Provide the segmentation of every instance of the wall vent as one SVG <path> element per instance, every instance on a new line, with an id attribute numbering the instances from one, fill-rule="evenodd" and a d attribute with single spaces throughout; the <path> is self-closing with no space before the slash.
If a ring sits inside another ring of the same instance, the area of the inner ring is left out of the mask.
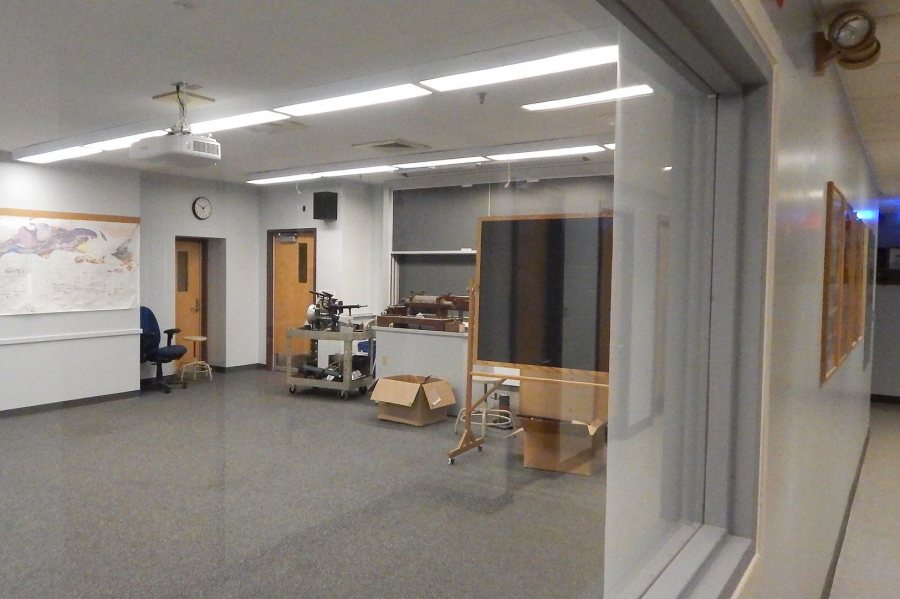
<path id="1" fill-rule="evenodd" d="M 369 142 L 351 145 L 356 149 L 371 149 L 388 152 L 393 152 L 411 150 L 430 149 L 429 145 L 402 139 L 388 140 Z"/>
<path id="2" fill-rule="evenodd" d="M 285 119 L 283 120 L 249 126 L 245 130 L 263 134 L 276 134 L 300 131 L 309 127 L 298 121 L 291 119 Z"/>

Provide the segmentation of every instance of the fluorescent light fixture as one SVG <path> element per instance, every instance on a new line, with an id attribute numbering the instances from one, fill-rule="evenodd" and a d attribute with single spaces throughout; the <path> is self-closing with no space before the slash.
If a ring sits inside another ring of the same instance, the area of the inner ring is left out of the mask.
<path id="1" fill-rule="evenodd" d="M 294 116 L 304 116 L 348 109 L 402 100 L 431 94 L 432 92 L 413 84 L 403 84 L 395 86 L 307 102 L 276 108 L 274 110 Z"/>
<path id="2" fill-rule="evenodd" d="M 526 152 L 491 155 L 487 156 L 492 160 L 501 161 L 509 161 L 558 157 L 601 152 L 605 149 L 598 145 L 583 146 Z"/>
<path id="3" fill-rule="evenodd" d="M 378 166 L 356 168 L 315 173 L 315 174 L 321 177 L 333 177 L 346 176 L 358 174 L 369 174 L 374 173 L 389 172 L 397 170 L 397 168 L 393 166 L 384 165 Z"/>
<path id="4" fill-rule="evenodd" d="M 392 165 L 395 167 L 401 169 L 407 169 L 424 168 L 444 166 L 475 163 L 488 162 L 487 158 L 483 156 L 473 156 L 475 157 L 454 158 L 450 159 L 426 161 L 422 162 L 400 164 Z"/>
<path id="5" fill-rule="evenodd" d="M 421 81 L 421 84 L 439 91 L 449 91 L 528 78 L 617 62 L 618 58 L 618 46 L 595 47 L 535 60 Z"/>
<path id="6" fill-rule="evenodd" d="M 137 141 L 147 138 L 163 136 L 169 133 L 165 130 L 156 130 L 139 134 L 121 137 L 85 145 L 84 148 L 97 149 L 103 151 L 112 151 L 127 148 Z"/>
<path id="7" fill-rule="evenodd" d="M 663 171 L 668 172 L 672 170 L 674 168 L 671 166 L 666 166 L 662 168 Z"/>
<path id="8" fill-rule="evenodd" d="M 603 147 L 607 149 L 608 150 L 614 151 L 616 147 L 616 144 L 614 143 L 610 143 L 608 144 L 603 144 Z"/>
<path id="9" fill-rule="evenodd" d="M 265 110 L 241 114 L 192 124 L 190 128 L 192 133 L 200 134 L 204 134 L 281 120 L 289 118 L 287 115 Z"/>
<path id="10" fill-rule="evenodd" d="M 358 174 L 366 174 L 395 171 L 397 168 L 386 165 L 378 165 L 380 166 L 364 167 L 332 171 L 282 176 L 249 180 L 246 183 L 261 185 L 294 182 L 310 180 L 325 177 L 333 177 L 346 176 Z"/>
<path id="11" fill-rule="evenodd" d="M 543 102 L 523 105 L 522 108 L 531 111 L 538 111 L 559 109 L 575 107 L 595 104 L 648 95 L 653 93 L 653 89 L 646 85 L 637 85 L 622 88 L 618 88 L 598 93 Z"/>
<path id="12" fill-rule="evenodd" d="M 294 175 L 248 180 L 247 183 L 259 185 L 276 184 L 280 183 L 295 182 L 310 180 L 319 178 L 319 174 L 312 174 L 309 173 L 305 174 Z"/>
<path id="13" fill-rule="evenodd" d="M 58 150 L 18 158 L 19 161 L 44 164 L 62 160 L 71 159 L 96 154 L 102 151 L 97 148 L 90 148 L 83 146 L 75 146 Z"/>

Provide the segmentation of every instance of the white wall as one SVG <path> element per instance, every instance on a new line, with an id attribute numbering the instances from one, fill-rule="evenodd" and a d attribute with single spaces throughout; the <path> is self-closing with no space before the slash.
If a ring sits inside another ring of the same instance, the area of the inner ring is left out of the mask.
<path id="1" fill-rule="evenodd" d="M 267 264 L 266 247 L 267 231 L 279 229 L 316 229 L 316 289 L 332 292 L 346 303 L 368 305 L 362 312 L 380 313 L 386 305 L 376 294 L 382 258 L 378 251 L 382 244 L 382 188 L 346 180 L 332 180 L 299 186 L 282 185 L 263 188 L 261 194 L 259 230 L 260 248 L 257 266 L 261 274 L 259 282 L 259 301 L 258 362 L 265 363 L 266 341 L 266 280 Z M 317 191 L 334 191 L 338 193 L 338 218 L 334 221 L 313 220 L 312 215 L 313 193 Z"/>
<path id="2" fill-rule="evenodd" d="M 756 559 L 737 592 L 739 597 L 819 597 L 823 588 L 868 427 L 870 371 L 863 368 L 863 344 L 859 344 L 827 384 L 819 385 L 819 373 L 826 181 L 834 180 L 857 210 L 873 207 L 873 187 L 835 67 L 831 67 L 823 77 L 814 77 L 809 39 L 817 24 L 808 2 L 788 2 L 782 10 L 751 0 L 740 1 L 775 60 L 773 154 L 769 215 L 770 236 L 767 311 L 768 348 L 765 355 L 768 391 L 763 406 L 761 484 Z"/>
<path id="3" fill-rule="evenodd" d="M 0 410 L 99 396 L 136 390 L 139 385 L 139 316 L 137 308 L 124 310 L 0 316 Z M 2 161 L 0 165 L 0 206 L 10 208 L 130 216 L 139 216 L 139 186 L 137 172 L 86 164 L 46 165 L 42 166 Z M 68 340 L 32 342 L 9 342 L 10 339 L 31 339 L 64 334 L 82 337 Z M 111 331 L 132 331 L 126 334 L 104 337 L 94 335 Z"/>
<path id="4" fill-rule="evenodd" d="M 208 346 L 211 365 L 229 367 L 260 363 L 259 331 L 266 325 L 259 320 L 261 298 L 257 292 L 260 286 L 259 256 L 264 247 L 259 235 L 259 201 L 257 189 L 252 186 L 173 177 L 143 173 L 140 179 L 140 209 L 142 221 L 141 253 L 143 260 L 141 273 L 142 303 L 153 310 L 163 330 L 175 325 L 175 237 L 209 238 L 208 307 Z M 199 196 L 207 196 L 213 204 L 212 215 L 203 221 L 194 218 L 191 211 L 192 201 Z M 149 368 L 141 373 L 145 377 L 153 376 Z"/>
<path id="5" fill-rule="evenodd" d="M 876 293 L 877 307 L 874 322 L 874 345 L 872 353 L 872 384 L 871 393 L 876 394 L 900 397 L 900 360 L 897 349 L 900 335 L 900 285 L 878 285 Z"/>

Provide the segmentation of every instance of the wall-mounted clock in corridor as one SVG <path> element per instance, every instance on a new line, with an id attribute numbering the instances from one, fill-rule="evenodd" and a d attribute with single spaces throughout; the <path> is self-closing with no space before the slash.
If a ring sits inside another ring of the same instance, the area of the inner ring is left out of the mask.
<path id="1" fill-rule="evenodd" d="M 193 215 L 200 220 L 205 220 L 211 215 L 212 207 L 211 201 L 207 198 L 202 196 L 197 198 L 193 201 L 192 208 Z"/>

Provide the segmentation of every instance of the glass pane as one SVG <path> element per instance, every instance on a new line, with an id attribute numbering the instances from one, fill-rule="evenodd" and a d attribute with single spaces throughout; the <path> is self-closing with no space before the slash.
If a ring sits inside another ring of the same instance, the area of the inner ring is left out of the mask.
<path id="1" fill-rule="evenodd" d="M 188 252 L 184 251 L 178 251 L 176 264 L 177 292 L 184 292 L 188 291 Z"/>
<path id="2" fill-rule="evenodd" d="M 300 243 L 298 246 L 298 283 L 308 283 L 308 243 Z"/>
<path id="3" fill-rule="evenodd" d="M 649 84 L 655 92 L 639 101 L 622 101 L 617 112 L 614 211 L 614 242 L 610 382 L 605 589 L 608 597 L 633 596 L 649 584 L 658 569 L 690 536 L 703 516 L 703 490 L 712 224 L 712 188 L 716 98 L 692 87 L 623 28 L 620 32 L 619 86 Z"/>

